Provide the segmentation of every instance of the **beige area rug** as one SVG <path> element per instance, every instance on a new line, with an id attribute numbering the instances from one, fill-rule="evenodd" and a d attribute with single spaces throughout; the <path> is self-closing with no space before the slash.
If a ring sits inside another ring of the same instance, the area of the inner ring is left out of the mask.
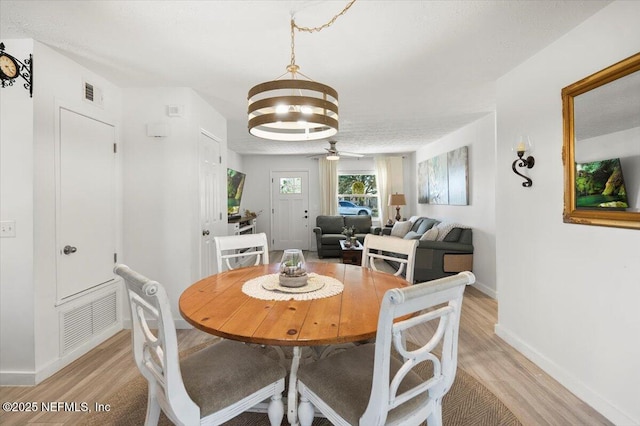
<path id="1" fill-rule="evenodd" d="M 512 412 L 490 391 L 470 375 L 458 367 L 455 381 L 451 389 L 445 397 L 443 403 L 443 422 L 445 426 L 517 426 L 521 424 Z M 144 424 L 147 400 L 147 381 L 140 375 L 126 384 L 101 401 L 111 406 L 111 412 L 92 413 L 82 425 L 90 426 L 99 425 L 136 426 Z M 245 413 L 224 424 L 228 426 L 268 426 L 269 422 L 266 414 L 254 413 Z M 328 426 L 332 424 L 324 418 L 315 418 L 313 426 Z M 192 348 L 181 353 L 182 357 L 201 349 L 211 342 Z M 163 412 L 160 417 L 159 425 L 172 425 Z M 425 369 L 419 373 L 429 376 L 429 372 Z M 287 425 L 286 413 L 282 424 Z"/>

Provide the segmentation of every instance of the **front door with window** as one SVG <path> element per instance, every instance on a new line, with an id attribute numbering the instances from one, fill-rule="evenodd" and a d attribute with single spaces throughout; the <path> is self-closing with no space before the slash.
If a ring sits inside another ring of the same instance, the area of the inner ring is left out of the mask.
<path id="1" fill-rule="evenodd" d="M 295 248 L 309 250 L 309 228 L 308 221 L 309 197 L 308 193 L 309 177 L 308 171 L 275 171 L 271 173 L 272 211 L 271 250 L 281 250 Z"/>

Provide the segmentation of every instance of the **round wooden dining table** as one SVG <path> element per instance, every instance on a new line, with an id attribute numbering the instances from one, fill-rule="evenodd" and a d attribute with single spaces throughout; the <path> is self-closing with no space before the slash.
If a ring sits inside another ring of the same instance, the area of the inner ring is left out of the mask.
<path id="1" fill-rule="evenodd" d="M 263 300 L 244 294 L 242 287 L 248 280 L 279 272 L 279 264 L 260 265 L 227 271 L 207 277 L 193 284 L 184 291 L 179 300 L 179 310 L 184 319 L 198 329 L 223 338 L 264 345 L 293 347 L 293 356 L 289 381 L 289 390 L 287 407 L 289 424 L 297 425 L 297 392 L 296 387 L 297 371 L 300 360 L 300 347 L 331 345 L 361 341 L 375 337 L 380 306 L 384 294 L 387 290 L 410 285 L 401 277 L 356 266 L 337 263 L 309 263 L 305 264 L 308 272 L 335 278 L 344 284 L 344 290 L 337 295 L 309 300 Z"/>

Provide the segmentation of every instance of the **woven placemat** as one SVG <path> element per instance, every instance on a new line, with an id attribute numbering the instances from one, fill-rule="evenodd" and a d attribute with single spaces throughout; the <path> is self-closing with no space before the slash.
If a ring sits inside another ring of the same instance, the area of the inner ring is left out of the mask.
<path id="1" fill-rule="evenodd" d="M 309 273 L 308 280 L 312 288 L 318 288 L 313 291 L 307 291 L 303 288 L 296 289 L 287 289 L 284 291 L 277 290 L 279 279 L 279 274 L 270 274 L 254 278 L 248 281 L 243 285 L 242 290 L 248 296 L 263 300 L 272 300 L 277 301 L 296 300 L 300 301 L 317 299 L 329 297 L 339 294 L 343 291 L 344 287 L 343 283 L 332 277 L 321 275 L 314 273 Z"/>

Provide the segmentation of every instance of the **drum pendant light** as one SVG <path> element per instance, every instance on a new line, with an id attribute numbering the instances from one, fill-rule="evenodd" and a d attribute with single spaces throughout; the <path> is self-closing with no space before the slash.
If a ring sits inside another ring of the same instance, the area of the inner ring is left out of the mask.
<path id="1" fill-rule="evenodd" d="M 352 0 L 338 15 L 334 16 L 332 20 L 320 27 L 313 28 L 299 27 L 291 18 L 291 62 L 286 68 L 287 72 L 273 81 L 264 82 L 251 88 L 248 93 L 248 130 L 254 136 L 265 139 L 284 141 L 295 141 L 316 140 L 328 138 L 337 134 L 339 126 L 338 115 L 338 92 L 328 85 L 314 81 L 300 72 L 300 68 L 295 62 L 295 31 L 317 32 L 333 24 L 337 18 L 345 13 L 356 0 Z M 280 78 L 289 75 L 287 79 Z"/>

